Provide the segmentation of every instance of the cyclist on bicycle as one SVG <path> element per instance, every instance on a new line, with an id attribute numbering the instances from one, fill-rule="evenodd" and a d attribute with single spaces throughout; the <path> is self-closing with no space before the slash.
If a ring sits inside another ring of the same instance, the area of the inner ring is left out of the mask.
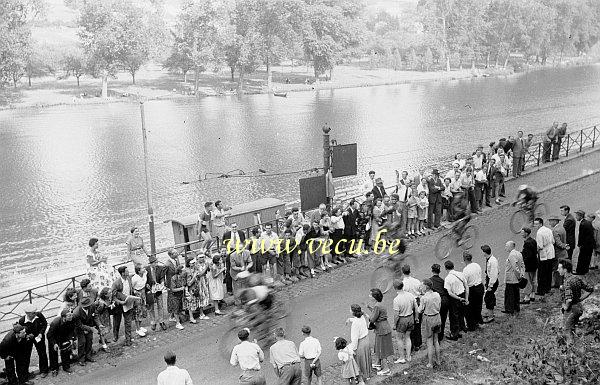
<path id="1" fill-rule="evenodd" d="M 274 299 L 273 291 L 268 281 L 269 279 L 264 277 L 260 274 L 252 274 L 247 277 L 248 286 L 239 292 L 239 297 L 243 311 L 249 316 L 249 320 L 253 327 L 256 328 L 257 335 L 261 338 L 268 335 L 270 330 L 270 320 L 274 318 L 270 315 Z"/>
<path id="2" fill-rule="evenodd" d="M 460 246 L 464 231 L 468 223 L 469 223 L 473 216 L 469 208 L 469 203 L 465 193 L 461 191 L 456 194 L 453 199 L 452 204 L 453 211 L 455 219 L 455 223 L 452 227 L 453 232 L 459 240 L 458 243 Z"/>
<path id="3" fill-rule="evenodd" d="M 536 203 L 538 199 L 538 194 L 536 189 L 525 184 L 519 186 L 517 194 L 516 201 L 513 205 L 519 205 L 528 212 L 533 222 L 534 216 L 534 210 Z"/>

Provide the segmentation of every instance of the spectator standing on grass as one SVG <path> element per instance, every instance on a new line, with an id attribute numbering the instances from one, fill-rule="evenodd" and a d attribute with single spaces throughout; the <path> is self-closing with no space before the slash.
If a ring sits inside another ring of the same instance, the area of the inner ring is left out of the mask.
<path id="1" fill-rule="evenodd" d="M 194 385 L 188 371 L 184 369 L 181 369 L 176 366 L 176 356 L 173 352 L 167 351 L 164 356 L 164 360 L 167 366 L 167 368 L 160 373 L 157 377 L 157 385 Z"/>
<path id="2" fill-rule="evenodd" d="M 555 258 L 553 259 L 552 274 L 552 281 L 551 288 L 559 288 L 562 283 L 562 279 L 557 270 L 558 268 L 558 261 L 561 259 L 568 259 L 568 254 L 569 246 L 566 242 L 566 233 L 564 227 L 561 225 L 559 225 L 561 218 L 555 215 L 553 215 L 548 218 L 549 227 L 553 230 L 552 231 L 554 239 L 554 246 Z"/>
<path id="3" fill-rule="evenodd" d="M 538 273 L 538 282 L 536 295 L 544 297 L 551 289 L 552 271 L 552 265 L 555 258 L 554 249 L 554 237 L 551 229 L 545 226 L 542 218 L 535 218 L 534 223 L 534 227 L 537 228 L 536 240 L 539 258 Z"/>
<path id="4" fill-rule="evenodd" d="M 537 287 L 538 252 L 537 243 L 531 236 L 531 229 L 528 227 L 523 227 L 520 232 L 521 235 L 524 239 L 523 248 L 521 252 L 523 258 L 525 270 L 525 276 L 528 280 L 528 285 L 525 289 L 525 296 L 521 304 L 527 304 L 531 301 L 535 301 L 535 295 Z"/>
<path id="5" fill-rule="evenodd" d="M 572 274 L 572 263 L 568 260 L 562 259 L 559 263 L 558 271 L 564 279 L 563 289 L 561 290 L 562 298 L 562 311 L 564 315 L 564 331 L 567 336 L 568 341 L 572 343 L 578 321 L 583 312 L 581 301 L 588 297 L 594 290 L 593 286 L 587 284 L 579 277 Z"/>
<path id="6" fill-rule="evenodd" d="M 50 368 L 53 377 L 58 375 L 59 364 L 58 359 L 60 355 L 62 369 L 67 373 L 72 373 L 70 366 L 72 347 L 72 343 L 76 336 L 75 331 L 75 325 L 73 321 L 73 314 L 66 309 L 62 311 L 60 316 L 55 318 L 50 324 L 47 335 L 48 340 Z"/>
<path id="7" fill-rule="evenodd" d="M 485 287 L 484 301 L 486 309 L 483 318 L 483 323 L 490 323 L 494 321 L 494 309 L 496 305 L 496 298 L 495 294 L 499 284 L 499 272 L 498 261 L 496 257 L 492 255 L 491 247 L 487 244 L 480 247 L 486 259 L 486 268 L 485 272 L 486 276 Z"/>
<path id="8" fill-rule="evenodd" d="M 42 379 L 43 378 L 47 377 L 49 371 L 48 364 L 48 360 L 46 344 L 46 338 L 45 334 L 48 323 L 43 314 L 39 312 L 36 306 L 29 303 L 25 305 L 23 310 L 25 315 L 20 318 L 18 322 L 25 327 L 27 335 L 27 345 L 29 352 L 26 356 L 28 357 L 27 366 L 29 366 L 29 359 L 34 346 L 38 355 L 38 364 Z"/>
<path id="9" fill-rule="evenodd" d="M 381 303 L 383 299 L 383 294 L 380 289 L 374 288 L 376 289 L 371 289 L 370 296 L 375 300 L 375 304 L 370 309 L 372 312 L 370 319 L 370 326 L 374 329 L 375 337 L 374 352 L 378 362 L 372 366 L 377 370 L 377 375 L 387 375 L 391 374 L 389 366 L 388 358 L 394 354 L 394 348 L 392 338 L 392 330 L 388 321 L 387 310 Z"/>
<path id="10" fill-rule="evenodd" d="M 421 299 L 418 311 L 422 314 L 422 336 L 426 339 L 428 356 L 428 362 L 427 367 L 432 368 L 434 363 L 439 364 L 441 357 L 438 336 L 441 331 L 441 320 L 440 316 L 441 304 L 441 298 L 439 294 L 433 290 L 433 283 L 430 279 L 426 279 L 422 282 L 425 288 L 425 292 Z"/>
<path id="11" fill-rule="evenodd" d="M 398 342 L 399 358 L 394 362 L 403 364 L 411 361 L 411 340 L 410 336 L 411 332 L 415 327 L 415 320 L 417 316 L 418 305 L 417 305 L 415 296 L 404 290 L 404 282 L 401 280 L 394 280 L 394 287 L 397 292 L 397 294 L 393 301 L 394 321 L 394 329 L 398 334 Z"/>
<path id="12" fill-rule="evenodd" d="M 311 336 L 311 328 L 308 326 L 303 326 L 302 331 L 304 339 L 299 346 L 299 353 L 300 358 L 304 359 L 304 374 L 307 380 L 307 385 L 312 385 L 312 376 L 315 376 L 317 385 L 322 385 L 322 371 L 320 359 L 322 349 L 319 340 Z"/>
<path id="13" fill-rule="evenodd" d="M 406 264 L 402 266 L 404 290 L 410 293 L 414 296 L 418 307 L 420 299 L 422 293 L 422 285 L 420 281 L 412 276 L 411 275 L 411 269 L 410 265 Z M 420 326 L 421 320 L 421 316 L 415 310 L 415 319 L 416 327 L 412 330 L 410 335 L 411 339 L 412 347 L 413 351 L 418 351 L 422 345 L 421 330 Z"/>
<path id="14" fill-rule="evenodd" d="M 567 251 L 569 259 L 572 259 L 573 251 L 575 250 L 576 242 L 576 221 L 574 216 L 570 212 L 570 208 L 567 204 L 560 207 L 561 216 L 562 215 L 565 217 L 563 221 L 563 227 L 566 233 L 566 242 L 569 246 L 569 249 Z"/>
<path id="15" fill-rule="evenodd" d="M 505 245 L 505 250 L 508 254 L 505 270 L 505 282 L 504 305 L 503 313 L 512 314 L 519 313 L 520 309 L 520 295 L 519 282 L 520 278 L 524 276 L 524 265 L 521 253 L 515 249 L 516 245 L 514 241 L 508 241 Z"/>
<path id="16" fill-rule="evenodd" d="M 580 222 L 579 226 L 578 241 L 579 253 L 575 275 L 584 275 L 588 273 L 592 254 L 595 247 L 595 240 L 594 229 L 590 218 L 586 216 L 584 210 L 578 210 L 576 213 L 576 219 Z"/>
<path id="17" fill-rule="evenodd" d="M 562 142 L 563 138 L 566 136 L 567 128 L 567 123 L 562 123 L 562 124 L 556 131 L 555 139 L 553 143 L 552 156 L 552 160 L 558 160 Z"/>
<path id="18" fill-rule="evenodd" d="M 456 340 L 462 336 L 460 333 L 461 330 L 466 330 L 466 326 L 464 320 L 464 306 L 468 306 L 468 292 L 469 288 L 463 273 L 454 270 L 454 263 L 448 259 L 444 264 L 447 274 L 447 275 L 444 281 L 444 287 L 447 291 L 450 298 L 449 308 L 450 334 L 446 336 L 447 339 L 452 340 Z"/>
<path id="19" fill-rule="evenodd" d="M 277 328 L 274 333 L 276 341 L 270 348 L 270 363 L 273 365 L 275 373 L 278 378 L 277 385 L 300 385 L 302 378 L 302 370 L 300 364 L 300 359 L 294 342 L 285 339 L 285 330 L 282 328 Z"/>
<path id="20" fill-rule="evenodd" d="M 463 251 L 463 259 L 465 266 L 463 269 L 463 274 L 469 288 L 468 304 L 466 308 L 465 316 L 467 329 L 470 331 L 474 331 L 479 328 L 479 324 L 483 324 L 482 313 L 482 306 L 484 294 L 484 287 L 482 283 L 482 271 L 480 265 L 477 263 L 473 262 L 472 254 L 468 251 Z"/>
<path id="21" fill-rule="evenodd" d="M 444 287 L 444 280 L 439 275 L 441 271 L 441 268 L 439 264 L 434 264 L 431 266 L 432 276 L 430 279 L 432 283 L 432 289 L 440 295 L 441 302 L 440 307 L 440 312 L 441 328 L 438 334 L 438 340 L 442 341 L 444 336 L 446 320 L 448 315 L 449 303 L 449 297 L 447 291 Z"/>
<path id="22" fill-rule="evenodd" d="M 239 384 L 258 385 L 266 385 L 266 381 L 264 376 L 261 372 L 261 367 L 260 363 L 264 361 L 264 353 L 257 343 L 248 341 L 249 335 L 249 329 L 245 328 L 238 332 L 238 336 L 240 343 L 234 347 L 231 354 L 230 365 L 237 366 L 238 364 L 243 372 L 239 378 Z"/>
<path id="23" fill-rule="evenodd" d="M 31 351 L 28 346 L 27 337 L 25 327 L 16 322 L 10 331 L 5 335 L 0 343 L 0 358 L 4 359 L 6 378 L 9 384 L 29 385 L 33 385 L 34 381 L 29 381 L 29 361 Z"/>

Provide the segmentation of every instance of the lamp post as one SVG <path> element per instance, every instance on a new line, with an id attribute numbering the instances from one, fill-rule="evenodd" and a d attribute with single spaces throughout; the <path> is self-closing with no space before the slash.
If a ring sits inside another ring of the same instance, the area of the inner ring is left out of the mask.
<path id="1" fill-rule="evenodd" d="M 151 255 L 156 253 L 154 219 L 152 204 L 148 166 L 147 138 L 146 131 L 145 122 L 144 103 L 142 100 L 140 103 L 141 121 L 143 140 L 144 162 L 145 179 L 147 203 L 149 219 L 150 246 L 151 250 Z"/>

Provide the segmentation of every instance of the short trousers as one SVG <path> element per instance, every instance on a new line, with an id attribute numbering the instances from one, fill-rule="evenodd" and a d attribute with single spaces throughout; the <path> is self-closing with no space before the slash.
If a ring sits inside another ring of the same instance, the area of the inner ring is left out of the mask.
<path id="1" fill-rule="evenodd" d="M 412 314 L 408 316 L 400 316 L 396 324 L 396 331 L 399 333 L 405 333 L 414 329 L 414 315 Z"/>

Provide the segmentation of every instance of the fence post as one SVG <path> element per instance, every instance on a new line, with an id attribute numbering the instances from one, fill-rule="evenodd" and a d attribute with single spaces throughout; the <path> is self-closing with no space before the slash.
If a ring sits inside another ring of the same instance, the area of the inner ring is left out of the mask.
<path id="1" fill-rule="evenodd" d="M 73 277 L 71 278 L 72 282 L 72 285 L 75 289 L 76 285 L 75 277 Z"/>
<path id="2" fill-rule="evenodd" d="M 582 150 L 583 142 L 583 130 L 580 130 L 580 145 L 579 152 L 583 151 Z"/>
<path id="3" fill-rule="evenodd" d="M 566 155 L 564 156 L 568 157 L 569 153 L 570 136 L 570 134 L 568 135 L 567 136 L 566 153 Z"/>
<path id="4" fill-rule="evenodd" d="M 592 149 L 595 145 L 596 135 L 597 128 L 595 125 L 593 128 Z"/>
<path id="5" fill-rule="evenodd" d="M 32 294 L 31 290 L 28 290 L 29 303 L 31 304 L 32 302 Z"/>
<path id="6" fill-rule="evenodd" d="M 538 150 L 537 163 L 537 167 L 541 166 L 540 165 L 541 149 L 541 145 L 543 144 L 539 143 L 538 144 Z"/>

